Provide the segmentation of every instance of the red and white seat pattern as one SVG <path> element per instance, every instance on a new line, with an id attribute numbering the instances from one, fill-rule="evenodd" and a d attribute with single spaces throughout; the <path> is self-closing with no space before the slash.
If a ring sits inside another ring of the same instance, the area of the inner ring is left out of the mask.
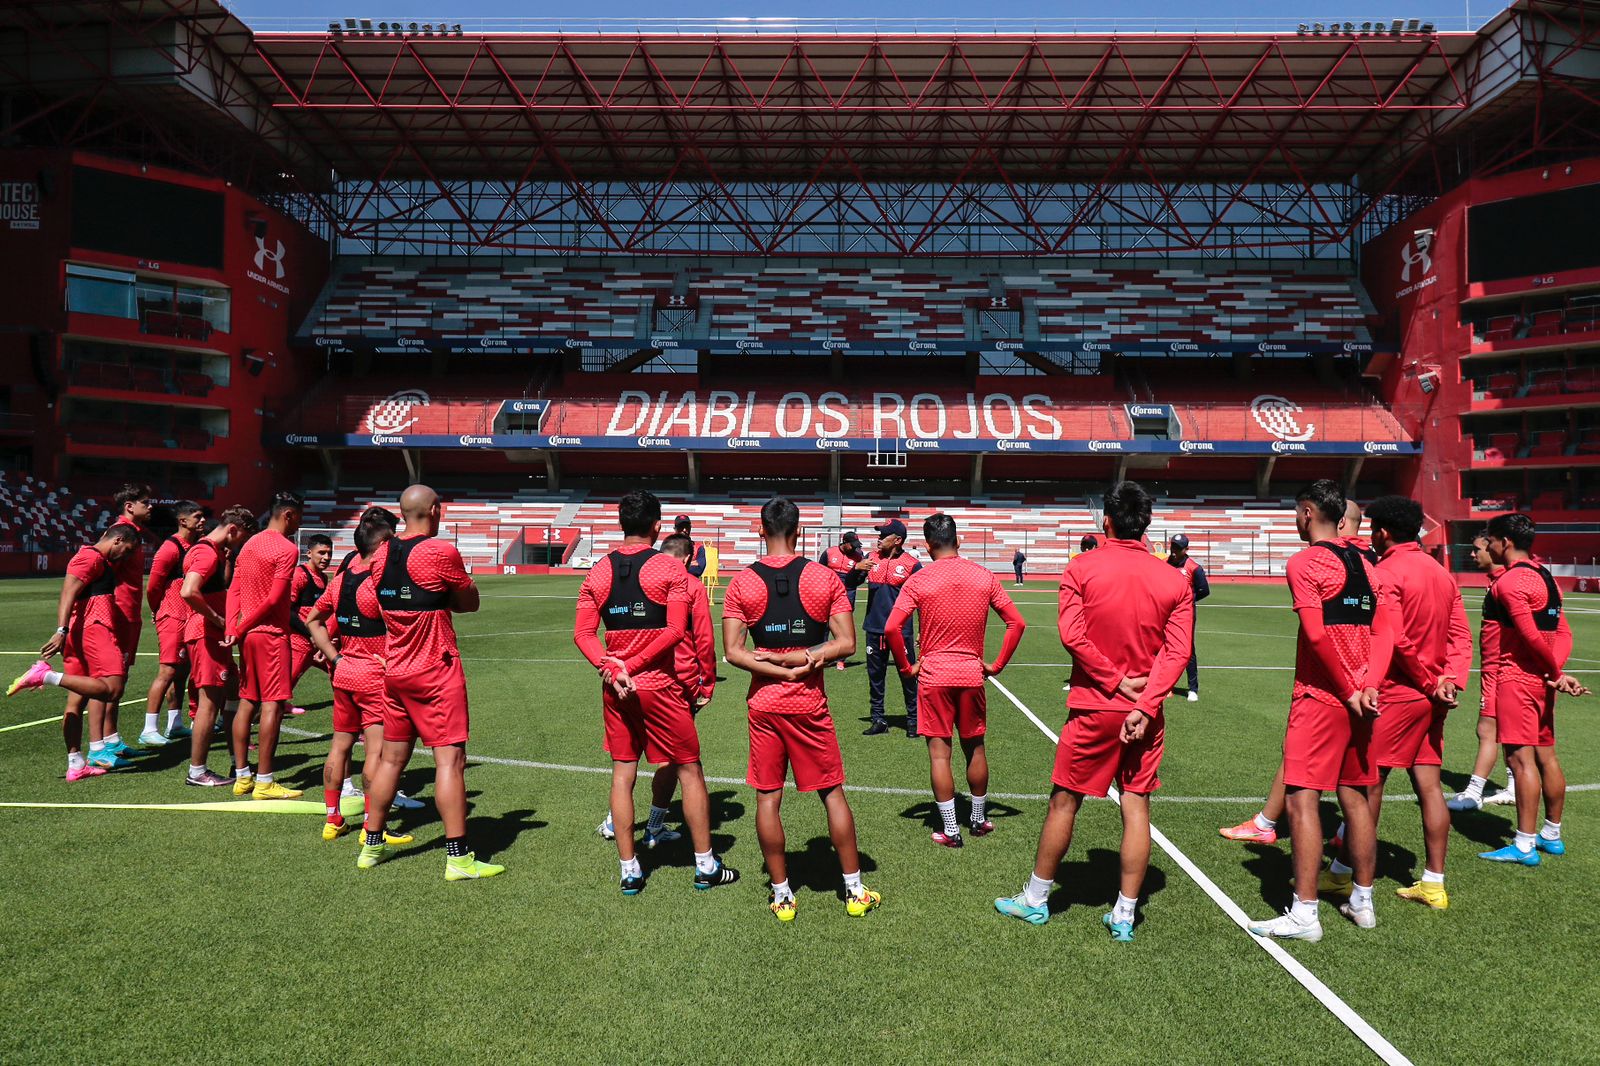
<path id="1" fill-rule="evenodd" d="M 80 545 L 94 540 L 98 531 L 112 520 L 109 504 L 91 498 L 78 498 L 65 486 L 53 486 L 31 475 L 17 475 L 0 472 L 0 551 L 22 551 L 53 552 L 74 550 Z"/>

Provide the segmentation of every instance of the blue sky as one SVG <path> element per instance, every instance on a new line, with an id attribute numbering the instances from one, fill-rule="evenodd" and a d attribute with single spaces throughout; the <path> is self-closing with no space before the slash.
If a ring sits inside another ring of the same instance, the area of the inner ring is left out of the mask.
<path id="1" fill-rule="evenodd" d="M 690 0 L 681 3 L 658 0 L 608 0 L 604 3 L 539 5 L 522 0 L 223 0 L 248 23 L 264 29 L 287 28 L 282 20 L 294 19 L 296 28 L 312 28 L 343 17 L 416 20 L 545 19 L 576 13 L 587 19 L 696 18 L 739 16 L 801 16 L 811 18 L 1021 19 L 1026 20 L 1113 19 L 1130 29 L 1148 29 L 1154 19 L 1165 29 L 1183 29 L 1200 20 L 1246 21 L 1256 31 L 1281 27 L 1292 33 L 1298 22 L 1338 18 L 1358 21 L 1398 17 L 1430 19 L 1447 29 L 1463 29 L 1470 9 L 1472 27 L 1480 26 L 1508 0 L 1423 0 L 1419 3 L 1367 0 L 1117 0 L 1113 4 L 1075 0 L 1052 4 L 1031 0 L 883 0 L 871 4 L 855 0 L 769 0 L 764 4 L 741 0 Z"/>

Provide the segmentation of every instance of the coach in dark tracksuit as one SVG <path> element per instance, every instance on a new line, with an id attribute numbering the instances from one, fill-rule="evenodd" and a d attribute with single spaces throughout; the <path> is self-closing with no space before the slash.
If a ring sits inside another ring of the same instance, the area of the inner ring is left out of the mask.
<path id="1" fill-rule="evenodd" d="M 1014 570 L 1016 585 L 1021 586 L 1024 582 L 1024 565 L 1027 560 L 1025 553 L 1019 548 L 1014 553 L 1012 564 Z"/>
<path id="2" fill-rule="evenodd" d="M 858 536 L 854 531 L 847 531 L 842 534 L 838 545 L 824 550 L 817 560 L 838 575 L 849 597 L 852 613 L 856 611 L 858 590 L 867 578 L 866 571 L 858 567 L 866 558 L 861 548 Z M 838 665 L 843 668 L 842 660 Z"/>
<path id="3" fill-rule="evenodd" d="M 885 716 L 886 674 L 892 670 L 897 671 L 884 637 L 885 626 L 904 582 L 920 568 L 920 562 L 903 550 L 907 532 L 904 523 L 898 519 L 892 519 L 877 528 L 879 540 L 876 552 L 866 559 L 868 596 L 864 627 L 866 642 L 866 661 L 869 683 L 871 722 L 864 735 L 878 735 L 888 731 Z M 906 711 L 908 736 L 916 738 L 918 722 L 917 683 L 915 678 L 899 674 Z M 902 630 L 912 664 L 915 660 L 912 620 L 908 618 Z"/>
<path id="4" fill-rule="evenodd" d="M 707 567 L 706 547 L 693 539 L 691 518 L 687 515 L 678 515 L 674 522 L 674 533 L 681 534 L 690 537 L 692 546 L 691 555 L 685 566 L 690 576 L 698 580 L 702 577 Z"/>
<path id="5" fill-rule="evenodd" d="M 1193 593 L 1193 600 L 1197 604 L 1211 593 L 1204 569 L 1188 555 L 1189 541 L 1186 535 L 1179 533 L 1171 538 L 1167 560 L 1170 565 L 1183 571 L 1190 582 Z M 1187 665 L 1188 702 L 1198 702 L 1198 673 L 1197 644 L 1192 644 L 1193 649 Z"/>

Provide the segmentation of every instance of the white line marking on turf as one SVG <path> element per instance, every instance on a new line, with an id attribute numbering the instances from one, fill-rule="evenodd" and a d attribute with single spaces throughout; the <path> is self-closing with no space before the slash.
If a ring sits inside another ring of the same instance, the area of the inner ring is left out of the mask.
<path id="1" fill-rule="evenodd" d="M 58 714 L 57 715 L 47 718 L 10 725 L 0 728 L 0 732 L 5 732 L 48 723 L 59 722 L 62 720 L 62 715 Z"/>
<path id="2" fill-rule="evenodd" d="M 1249 938 L 1265 951 L 1386 1063 L 1392 1066 L 1411 1066 L 1410 1060 L 1396 1048 L 1308 969 L 1274 941 L 1249 933 L 1250 920 L 1243 910 L 1152 823 L 1150 827 L 1152 839 L 1212 900 Z M 1034 715 L 1032 711 L 995 677 L 989 677 L 990 682 L 1054 742 L 1059 742 L 1059 737 Z M 1120 794 L 1113 787 L 1110 798 L 1120 804 Z"/>

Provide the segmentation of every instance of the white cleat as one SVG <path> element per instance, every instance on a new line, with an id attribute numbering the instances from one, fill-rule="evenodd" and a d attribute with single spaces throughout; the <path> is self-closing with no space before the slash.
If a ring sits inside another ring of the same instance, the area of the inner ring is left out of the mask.
<path id="1" fill-rule="evenodd" d="M 1348 919 L 1360 929 L 1370 929 L 1375 928 L 1376 924 L 1375 908 L 1370 904 L 1362 907 L 1357 907 L 1353 903 L 1347 902 L 1339 905 L 1339 913 Z"/>
<path id="2" fill-rule="evenodd" d="M 145 729 L 138 737 L 138 744 L 143 747 L 159 747 L 174 743 L 173 739 L 169 738 L 158 730 Z"/>
<path id="3" fill-rule="evenodd" d="M 1200 698 L 1198 692 L 1194 690 L 1189 690 L 1187 694 L 1187 702 L 1193 703 L 1198 702 Z"/>
<path id="4" fill-rule="evenodd" d="M 1479 796 L 1465 792 L 1455 794 L 1447 802 L 1447 808 L 1451 811 L 1460 812 L 1478 810 L 1484 805 L 1484 800 Z"/>
<path id="5" fill-rule="evenodd" d="M 1248 930 L 1255 935 L 1268 938 L 1302 940 L 1315 943 L 1322 939 L 1322 930 L 1319 919 L 1303 923 L 1293 915 L 1292 910 L 1286 910 L 1279 917 L 1251 925 Z"/>
<path id="6" fill-rule="evenodd" d="M 391 805 L 391 810 L 419 810 L 425 808 L 425 803 L 421 801 L 408 796 L 402 791 L 397 791 Z"/>
<path id="7" fill-rule="evenodd" d="M 1516 801 L 1514 791 L 1505 788 L 1501 788 L 1491 794 L 1484 796 L 1482 800 L 1482 805 L 1501 805 L 1514 806 Z"/>
<path id="8" fill-rule="evenodd" d="M 616 836 L 612 817 L 608 814 L 603 822 L 598 826 L 596 831 L 599 836 L 606 840 L 614 840 Z"/>
<path id="9" fill-rule="evenodd" d="M 364 793 L 362 789 L 356 786 L 353 782 L 345 783 L 341 788 L 341 798 L 364 798 Z"/>

